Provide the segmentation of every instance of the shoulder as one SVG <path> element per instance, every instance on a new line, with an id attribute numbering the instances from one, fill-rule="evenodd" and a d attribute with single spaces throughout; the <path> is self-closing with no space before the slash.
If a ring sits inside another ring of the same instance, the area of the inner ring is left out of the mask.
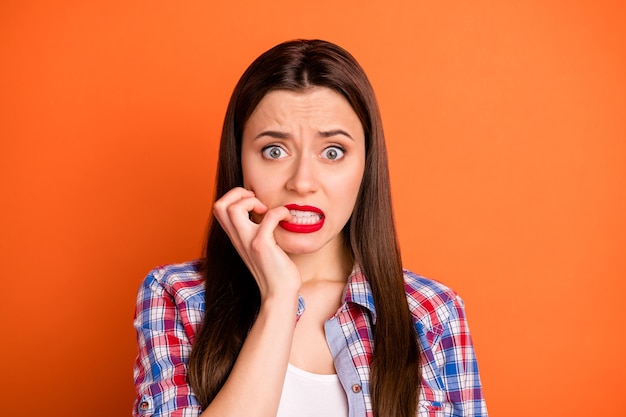
<path id="1" fill-rule="evenodd" d="M 198 297 L 203 300 L 204 298 L 204 280 L 200 271 L 201 261 L 196 260 L 187 262 L 160 266 L 155 268 L 149 272 L 143 282 L 141 290 L 150 292 L 152 296 L 163 296 L 168 295 L 179 301 L 187 301 Z"/>
<path id="2" fill-rule="evenodd" d="M 415 322 L 428 329 L 433 329 L 440 328 L 452 319 L 458 316 L 463 309 L 463 301 L 456 292 L 444 284 L 435 280 L 429 279 L 405 269 L 404 274 L 405 289 L 408 305 Z"/>
<path id="3" fill-rule="evenodd" d="M 151 338 L 163 332 L 173 331 L 178 339 L 188 338 L 191 342 L 202 319 L 205 306 L 205 298 L 204 281 L 200 269 L 201 262 L 196 261 L 167 265 L 155 268 L 147 274 L 140 287 L 138 292 L 135 313 L 135 326 L 145 338 Z"/>

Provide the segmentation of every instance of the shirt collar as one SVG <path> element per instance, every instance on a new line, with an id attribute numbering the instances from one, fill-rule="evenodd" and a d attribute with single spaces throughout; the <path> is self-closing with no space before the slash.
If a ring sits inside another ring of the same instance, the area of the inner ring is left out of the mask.
<path id="1" fill-rule="evenodd" d="M 372 291 L 369 282 L 358 265 L 355 265 L 350 275 L 342 296 L 343 303 L 339 310 L 340 311 L 346 308 L 346 305 L 350 303 L 356 304 L 366 309 L 370 312 L 373 324 L 376 324 L 376 313 Z M 297 320 L 305 312 L 305 302 L 302 296 L 299 294 L 298 303 Z"/>
<path id="2" fill-rule="evenodd" d="M 353 268 L 353 270 L 348 278 L 348 282 L 343 294 L 344 305 L 350 303 L 356 304 L 370 311 L 372 319 L 372 323 L 376 324 L 376 312 L 373 295 L 370 284 L 358 265 Z"/>

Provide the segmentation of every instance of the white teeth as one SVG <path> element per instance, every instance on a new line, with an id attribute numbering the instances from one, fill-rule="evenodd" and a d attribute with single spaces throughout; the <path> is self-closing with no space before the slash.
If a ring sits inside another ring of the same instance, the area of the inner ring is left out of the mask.
<path id="1" fill-rule="evenodd" d="M 319 213 L 308 211 L 290 210 L 290 214 L 292 215 L 291 223 L 298 224 L 314 224 L 320 222 L 322 217 Z"/>

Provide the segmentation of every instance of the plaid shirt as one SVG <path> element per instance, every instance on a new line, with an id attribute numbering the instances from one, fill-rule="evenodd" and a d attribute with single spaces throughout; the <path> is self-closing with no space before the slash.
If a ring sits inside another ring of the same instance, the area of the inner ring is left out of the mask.
<path id="1" fill-rule="evenodd" d="M 201 409 L 187 381 L 187 365 L 193 342 L 204 313 L 204 285 L 196 261 L 157 268 L 146 277 L 138 293 L 135 319 L 138 341 L 138 354 L 134 369 L 134 377 L 137 394 L 133 411 L 134 416 L 196 417 L 201 413 Z M 421 383 L 418 408 L 418 417 L 450 416 L 487 416 L 475 355 L 462 301 L 456 293 L 439 283 L 405 271 L 404 275 L 407 300 L 414 319 L 421 352 Z M 372 416 L 370 390 L 369 366 L 372 356 L 373 341 L 372 327 L 376 320 L 376 312 L 369 283 L 359 269 L 355 268 L 349 278 L 343 297 L 344 302 L 336 314 L 325 323 L 326 336 L 335 362 L 335 367 L 348 399 L 350 417 Z M 304 301 L 300 298 L 298 316 L 304 312 Z"/>

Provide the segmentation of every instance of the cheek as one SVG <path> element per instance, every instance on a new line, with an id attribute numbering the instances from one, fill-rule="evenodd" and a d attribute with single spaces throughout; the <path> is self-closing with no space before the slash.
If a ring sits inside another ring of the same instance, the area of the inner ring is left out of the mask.
<path id="1" fill-rule="evenodd" d="M 253 178 L 245 167 L 245 164 L 242 168 L 243 186 L 245 188 L 251 191 L 254 185 L 254 181 L 250 179 Z"/>
<path id="2" fill-rule="evenodd" d="M 259 160 L 255 150 L 243 149 L 247 152 L 242 152 L 242 163 L 243 187 L 254 192 L 259 200 L 265 204 L 271 203 L 266 199 L 276 193 L 278 176 L 274 172 L 270 170 Z"/>
<path id="3" fill-rule="evenodd" d="M 259 177 L 258 172 L 255 176 L 255 171 L 254 166 L 251 166 L 251 164 L 246 162 L 245 158 L 242 158 L 242 165 L 243 185 L 246 189 L 254 191 L 258 186 L 258 182 L 254 179 Z"/>
<path id="4" fill-rule="evenodd" d="M 244 188 L 251 190 L 254 186 L 254 178 L 259 174 L 255 175 L 258 170 L 257 163 L 254 157 L 256 152 L 251 147 L 246 144 L 246 140 L 244 138 L 244 143 L 242 144 L 241 157 L 241 165 L 243 180 L 243 184 Z"/>
<path id="5" fill-rule="evenodd" d="M 278 194 L 277 188 L 276 184 L 272 183 L 271 181 L 255 179 L 253 178 L 246 180 L 244 176 L 244 187 L 249 190 L 254 191 L 256 198 L 269 207 L 274 207 L 273 200 Z"/>
<path id="6" fill-rule="evenodd" d="M 344 179 L 344 181 L 335 181 L 336 187 L 334 187 L 335 201 L 341 201 L 341 206 L 345 208 L 345 216 L 349 217 L 352 213 L 357 199 L 361 184 L 362 176 L 358 175 L 354 175 Z"/>

